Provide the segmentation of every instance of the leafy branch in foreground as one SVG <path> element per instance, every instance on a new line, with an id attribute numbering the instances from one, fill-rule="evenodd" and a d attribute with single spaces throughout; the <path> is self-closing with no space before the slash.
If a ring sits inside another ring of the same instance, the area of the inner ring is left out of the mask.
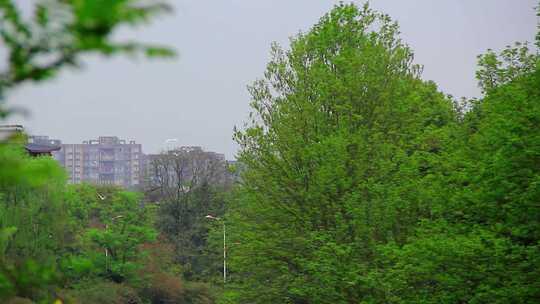
<path id="1" fill-rule="evenodd" d="M 11 0 L 0 0 L 0 38 L 2 43 L 7 49 L 7 61 L 4 69 L 0 73 L 0 94 L 7 89 L 26 81 L 41 81 L 55 76 L 62 67 L 69 66 L 79 66 L 81 55 L 91 53 L 103 54 L 108 56 L 122 53 L 133 54 L 139 53 L 152 57 L 169 57 L 174 56 L 174 51 L 166 47 L 145 44 L 137 41 L 117 41 L 113 40 L 114 32 L 122 26 L 133 27 L 149 22 L 157 16 L 171 11 L 171 7 L 162 1 L 121 0 L 57 0 L 39 1 L 34 5 L 31 18 L 26 18 L 17 5 Z"/>

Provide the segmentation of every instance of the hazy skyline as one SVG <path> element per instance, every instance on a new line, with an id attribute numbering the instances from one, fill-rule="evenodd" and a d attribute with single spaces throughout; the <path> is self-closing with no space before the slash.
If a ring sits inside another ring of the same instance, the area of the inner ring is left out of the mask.
<path id="1" fill-rule="evenodd" d="M 249 97 L 245 86 L 262 76 L 269 57 L 270 43 L 276 41 L 287 48 L 289 38 L 300 31 L 306 31 L 338 1 L 280 0 L 251 1 L 247 0 L 173 0 L 176 12 L 163 17 L 137 32 L 137 40 L 160 43 L 174 47 L 180 56 L 174 60 L 156 60 L 120 58 L 106 59 L 94 57 L 86 59 L 85 69 L 65 71 L 55 80 L 40 85 L 28 84 L 8 94 L 8 106 L 23 106 L 30 110 L 31 116 L 24 119 L 11 118 L 10 122 L 23 123 L 31 134 L 48 135 L 68 143 L 76 143 L 102 135 L 114 135 L 142 143 L 145 153 L 154 153 L 165 147 L 164 140 L 176 137 L 181 145 L 198 145 L 212 151 L 223 153 L 231 160 L 237 148 L 231 139 L 234 125 L 241 126 L 249 112 Z M 479 96 L 474 75 L 476 68 L 476 56 L 490 48 L 498 50 L 516 41 L 533 41 L 537 23 L 534 7 L 539 3 L 535 0 L 458 0 L 448 1 L 414 0 L 408 1 L 372 0 L 371 7 L 386 13 L 400 24 L 403 39 L 415 51 L 415 62 L 424 65 L 423 79 L 435 81 L 443 92 L 459 97 Z M 129 36 L 133 37 L 133 33 L 119 33 L 119 40 Z"/>

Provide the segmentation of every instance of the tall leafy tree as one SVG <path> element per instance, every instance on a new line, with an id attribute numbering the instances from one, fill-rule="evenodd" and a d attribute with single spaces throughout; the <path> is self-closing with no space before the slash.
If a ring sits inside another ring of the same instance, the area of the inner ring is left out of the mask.
<path id="1" fill-rule="evenodd" d="M 444 172 L 441 160 L 452 141 L 451 127 L 455 121 L 452 103 L 431 83 L 420 80 L 421 67 L 413 64 L 413 52 L 398 39 L 398 26 L 387 16 L 353 4 L 340 4 L 322 18 L 311 30 L 292 39 L 289 52 L 273 45 L 272 56 L 264 78 L 251 85 L 253 115 L 250 123 L 235 135 L 241 146 L 240 158 L 247 168 L 230 217 L 232 234 L 239 244 L 230 248 L 232 260 L 231 270 L 239 283 L 237 291 L 242 303 L 355 303 L 361 301 L 367 290 L 368 272 L 375 264 L 378 254 L 377 245 L 389 243 L 404 244 L 420 219 L 432 217 L 430 194 L 441 190 L 436 177 Z"/>
<path id="2" fill-rule="evenodd" d="M 532 53 L 526 44 L 517 44 L 513 47 L 508 47 L 499 54 L 491 51 L 479 57 L 478 80 L 486 96 L 474 102 L 471 110 L 465 116 L 459 132 L 462 136 L 446 161 L 453 170 L 443 177 L 446 187 L 453 190 L 442 195 L 434 195 L 438 212 L 434 220 L 424 222 L 413 237 L 403 246 L 392 244 L 380 248 L 384 255 L 380 262 L 380 268 L 372 271 L 374 295 L 370 298 L 374 302 L 401 303 L 533 303 L 540 294 L 538 279 L 539 259 L 538 251 L 540 212 L 538 206 L 539 194 L 540 132 L 536 126 L 540 121 L 540 81 L 538 53 Z"/>
<path id="3" fill-rule="evenodd" d="M 175 247 L 176 259 L 183 267 L 184 276 L 191 280 L 200 280 L 208 276 L 214 263 L 215 258 L 207 253 L 207 239 L 210 223 L 206 215 L 221 216 L 224 212 L 224 197 L 231 185 L 231 178 L 226 161 L 212 153 L 188 147 L 184 147 L 153 156 L 149 166 L 150 176 L 147 194 L 147 199 L 159 202 L 158 226 L 163 234 Z"/>
<path id="4" fill-rule="evenodd" d="M 431 84 L 419 80 L 419 68 L 411 64 L 412 52 L 397 39 L 397 27 L 385 16 L 364 8 L 342 4 L 335 8 L 307 33 L 293 38 L 290 52 L 275 48 L 264 79 L 257 81 L 252 88 L 254 114 L 250 123 L 235 135 L 242 147 L 241 158 L 247 167 L 228 218 L 234 239 L 229 251 L 232 261 L 232 286 L 223 299 L 238 303 L 530 303 L 539 296 L 538 273 L 539 168 L 539 58 L 526 43 L 519 43 L 497 54 L 491 50 L 479 57 L 478 81 L 485 97 L 473 101 L 461 112 L 456 112 L 451 102 Z"/>

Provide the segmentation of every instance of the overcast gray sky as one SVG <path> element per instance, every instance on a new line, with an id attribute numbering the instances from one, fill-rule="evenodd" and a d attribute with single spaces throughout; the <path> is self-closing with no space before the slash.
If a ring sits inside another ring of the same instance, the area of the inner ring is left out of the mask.
<path id="1" fill-rule="evenodd" d="M 39 85 L 25 85 L 8 96 L 9 104 L 27 107 L 31 112 L 31 116 L 17 121 L 24 124 L 31 134 L 48 135 L 68 143 L 76 143 L 103 135 L 115 135 L 142 143 L 145 153 L 154 153 L 164 148 L 164 140 L 176 137 L 181 145 L 199 145 L 209 150 L 223 153 L 232 160 L 237 149 L 231 138 L 233 126 L 242 124 L 249 111 L 249 98 L 245 86 L 262 75 L 268 59 L 270 43 L 275 40 L 286 47 L 289 37 L 301 30 L 305 31 L 338 1 L 324 0 L 171 0 L 176 9 L 174 15 L 165 16 L 137 34 L 139 40 L 167 44 L 176 48 L 180 56 L 173 61 L 88 58 L 84 69 L 79 71 L 65 71 L 54 81 Z M 535 0 L 371 0 L 372 7 L 389 14 L 400 23 L 403 38 L 416 52 L 416 62 L 425 65 L 423 78 L 434 80 L 443 92 L 457 96 L 471 97 L 480 95 L 474 77 L 476 56 L 489 48 L 498 50 L 515 41 L 534 41 L 537 21 L 534 8 L 539 2 Z"/>

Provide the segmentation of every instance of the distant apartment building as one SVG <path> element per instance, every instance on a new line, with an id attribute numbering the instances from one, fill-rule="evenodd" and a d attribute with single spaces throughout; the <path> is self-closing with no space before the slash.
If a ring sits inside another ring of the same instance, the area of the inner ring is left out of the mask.
<path id="1" fill-rule="evenodd" d="M 0 125 L 0 142 L 4 141 L 9 139 L 17 134 L 20 134 L 24 132 L 24 127 L 21 125 Z"/>
<path id="2" fill-rule="evenodd" d="M 78 184 L 85 182 L 102 185 L 114 185 L 129 188 L 137 187 L 141 183 L 142 149 L 141 145 L 131 141 L 122 140 L 115 136 L 102 136 L 97 139 L 85 141 L 81 144 L 61 144 L 61 151 L 54 152 L 53 155 L 67 171 L 69 175 L 68 183 Z M 32 141 L 43 141 L 50 140 L 45 136 L 34 136 Z"/>

